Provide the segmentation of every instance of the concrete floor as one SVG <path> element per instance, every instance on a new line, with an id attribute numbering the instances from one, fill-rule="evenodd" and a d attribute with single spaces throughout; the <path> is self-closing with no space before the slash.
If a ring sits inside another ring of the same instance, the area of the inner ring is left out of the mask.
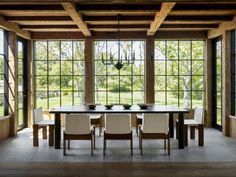
<path id="1" fill-rule="evenodd" d="M 103 137 L 96 137 L 96 149 L 93 156 L 90 155 L 90 141 L 71 141 L 71 150 L 67 151 L 68 155 L 63 157 L 62 149 L 54 149 L 54 147 L 49 147 L 47 140 L 40 139 L 39 143 L 39 147 L 32 147 L 32 129 L 27 128 L 19 132 L 18 133 L 17 137 L 11 138 L 4 141 L 0 142 L 0 163 L 3 162 L 215 162 L 236 161 L 236 140 L 223 136 L 222 133 L 214 129 L 208 128 L 205 129 L 205 143 L 204 147 L 199 147 L 197 140 L 189 140 L 189 146 L 184 149 L 177 149 L 177 139 L 171 139 L 171 155 L 167 156 L 167 152 L 163 148 L 163 140 L 144 140 L 143 147 L 143 156 L 140 155 L 140 151 L 138 147 L 138 139 L 135 132 L 133 133 L 134 139 L 134 155 L 130 156 L 129 141 L 108 141 L 107 145 L 106 156 L 104 157 L 102 153 Z"/>

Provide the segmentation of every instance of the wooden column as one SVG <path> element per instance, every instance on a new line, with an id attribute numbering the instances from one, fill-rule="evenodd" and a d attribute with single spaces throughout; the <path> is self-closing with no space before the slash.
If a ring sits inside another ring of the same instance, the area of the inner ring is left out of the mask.
<path id="1" fill-rule="evenodd" d="M 205 83 L 206 88 L 205 101 L 206 105 L 205 106 L 206 110 L 206 114 L 205 125 L 207 127 L 211 127 L 212 125 L 212 81 L 211 83 L 212 79 L 212 44 L 210 39 L 207 39 L 205 42 L 205 59 L 206 57 L 205 64 Z"/>
<path id="2" fill-rule="evenodd" d="M 85 103 L 94 103 L 94 70 L 93 53 L 93 43 L 92 39 L 87 38 L 86 40 L 85 38 Z"/>
<path id="3" fill-rule="evenodd" d="M 33 102 L 34 96 L 34 82 L 33 65 L 33 42 L 30 40 L 28 40 L 27 43 L 27 72 L 28 70 L 27 77 L 28 86 L 27 91 L 28 95 L 27 102 L 28 103 L 27 106 L 28 116 L 27 114 L 28 119 L 28 123 L 27 125 L 28 127 L 32 127 L 33 118 L 32 115 L 32 111 L 34 107 L 34 100 Z"/>
<path id="4" fill-rule="evenodd" d="M 9 32 L 8 35 L 8 54 L 9 74 L 9 113 L 12 115 L 10 121 L 10 136 L 15 136 L 17 132 L 17 106 L 18 102 L 17 91 L 17 84 L 18 86 L 17 77 L 17 37 L 15 33 L 13 32 Z"/>
<path id="5" fill-rule="evenodd" d="M 231 112 L 231 66 L 231 62 L 230 36 L 230 31 L 226 31 L 223 33 L 222 40 L 222 90 L 222 106 L 223 110 L 222 121 L 222 131 L 224 135 L 229 136 L 230 134 L 230 123 L 229 116 Z"/>
<path id="6" fill-rule="evenodd" d="M 145 103 L 155 103 L 155 96 L 154 83 L 155 85 L 154 78 L 154 38 L 152 37 L 148 37 L 146 40 L 146 52 L 145 69 Z"/>

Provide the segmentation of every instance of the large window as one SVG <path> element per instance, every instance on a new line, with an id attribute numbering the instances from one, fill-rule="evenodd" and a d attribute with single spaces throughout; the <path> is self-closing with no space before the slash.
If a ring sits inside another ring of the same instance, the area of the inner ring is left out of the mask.
<path id="1" fill-rule="evenodd" d="M 118 46 L 117 41 L 102 41 L 98 40 L 94 42 L 94 50 L 95 72 L 95 102 L 105 104 L 125 104 L 123 103 L 131 104 L 135 104 L 144 102 L 144 62 L 145 54 L 144 49 L 145 41 L 135 41 L 125 40 L 121 41 L 121 56 L 123 59 L 124 67 L 118 70 L 112 65 L 106 65 L 102 63 L 102 54 L 105 61 L 112 55 L 116 61 L 118 57 Z M 135 59 L 133 64 L 127 64 L 124 58 L 132 53 L 136 54 L 135 55 Z"/>
<path id="2" fill-rule="evenodd" d="M 35 97 L 36 107 L 41 107 L 45 109 L 51 108 L 64 105 L 79 105 L 84 103 L 84 45 L 84 41 L 37 41 L 34 43 L 35 59 Z"/>
<path id="3" fill-rule="evenodd" d="M 8 79 L 7 72 L 7 67 L 6 62 L 7 58 L 6 49 L 6 32 L 4 30 L 0 29 L 0 117 L 4 116 L 4 115 L 8 114 L 7 102 L 8 92 L 7 86 L 8 88 L 7 81 L 7 77 Z"/>
<path id="4" fill-rule="evenodd" d="M 204 106 L 204 41 L 173 41 L 159 40 L 155 42 L 155 100 L 156 104 L 161 105 L 173 105 L 188 108 L 192 108 L 196 106 Z"/>

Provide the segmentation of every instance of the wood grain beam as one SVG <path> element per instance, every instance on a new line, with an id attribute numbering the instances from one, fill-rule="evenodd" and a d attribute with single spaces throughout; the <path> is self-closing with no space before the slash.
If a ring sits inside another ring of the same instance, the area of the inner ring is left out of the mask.
<path id="1" fill-rule="evenodd" d="M 15 23 L 6 21 L 1 15 L 0 18 L 0 27 L 8 31 L 12 31 L 16 33 L 18 35 L 22 37 L 27 39 L 31 39 L 31 35 L 30 32 L 23 30 Z"/>
<path id="2" fill-rule="evenodd" d="M 77 11 L 76 6 L 74 3 L 62 3 L 62 5 L 68 14 L 77 25 L 82 32 L 85 36 L 91 36 L 91 33 L 87 26 L 87 25 L 83 20 L 82 15 Z"/>
<path id="3" fill-rule="evenodd" d="M 223 33 L 227 30 L 231 30 L 236 28 L 236 15 L 235 15 L 232 21 L 228 22 L 222 22 L 220 23 L 218 28 L 216 29 L 212 29 L 208 30 L 208 38 L 214 38 L 219 36 L 223 34 L 225 34 Z"/>
<path id="4" fill-rule="evenodd" d="M 169 2 L 167 3 L 162 3 L 160 12 L 158 12 L 156 13 L 154 21 L 151 23 L 150 28 L 147 33 L 148 36 L 151 36 L 155 34 L 155 33 L 161 25 L 164 20 L 176 3 L 174 2 Z"/>

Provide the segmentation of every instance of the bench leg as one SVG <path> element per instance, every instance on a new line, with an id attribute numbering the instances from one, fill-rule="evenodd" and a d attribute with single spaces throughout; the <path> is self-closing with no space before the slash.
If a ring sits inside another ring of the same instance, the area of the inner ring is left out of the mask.
<path id="1" fill-rule="evenodd" d="M 190 139 L 195 139 L 195 127 L 194 126 L 190 126 Z"/>
<path id="2" fill-rule="evenodd" d="M 201 125 L 198 125 L 198 138 L 199 146 L 203 146 L 204 144 L 204 128 L 203 124 L 199 124 Z"/>
<path id="3" fill-rule="evenodd" d="M 43 139 L 47 139 L 47 126 L 43 126 L 42 129 Z"/>
<path id="4" fill-rule="evenodd" d="M 38 125 L 33 125 L 33 146 L 38 146 L 39 142 L 38 141 L 38 127 L 39 129 Z"/>
<path id="5" fill-rule="evenodd" d="M 53 146 L 54 144 L 54 125 L 49 125 L 49 146 Z"/>

